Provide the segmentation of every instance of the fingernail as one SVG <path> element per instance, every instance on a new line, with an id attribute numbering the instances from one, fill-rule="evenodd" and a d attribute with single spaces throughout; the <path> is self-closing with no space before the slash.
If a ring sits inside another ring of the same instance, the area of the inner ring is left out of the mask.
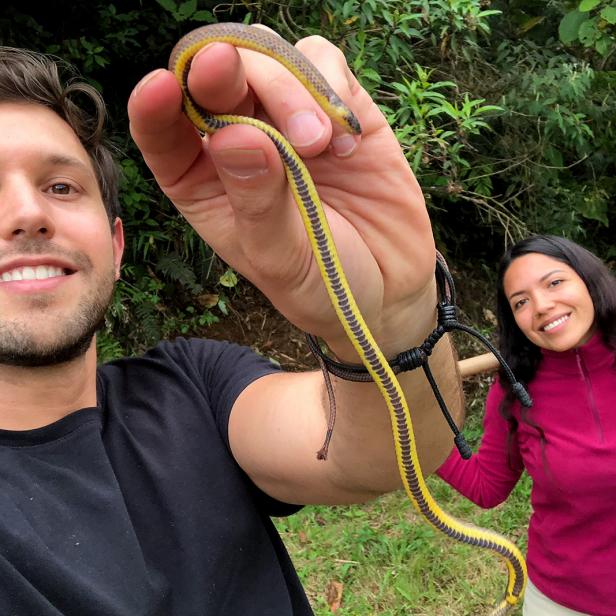
<path id="1" fill-rule="evenodd" d="M 301 111 L 292 115 L 287 121 L 287 138 L 294 147 L 304 147 L 309 146 L 319 140 L 326 129 L 314 111 Z"/>
<path id="2" fill-rule="evenodd" d="M 135 87 L 131 95 L 134 96 L 138 94 L 144 86 L 159 74 L 159 73 L 164 72 L 164 69 L 160 68 L 151 72 L 142 78 L 139 82 Z"/>
<path id="3" fill-rule="evenodd" d="M 214 155 L 216 164 L 222 170 L 235 178 L 246 179 L 265 174 L 268 170 L 267 158 L 262 150 L 258 149 L 243 149 L 231 148 L 233 149 L 220 150 Z"/>
<path id="4" fill-rule="evenodd" d="M 358 144 L 357 138 L 349 134 L 344 134 L 336 137 L 332 140 L 332 147 L 336 156 L 341 157 L 346 157 L 351 155 L 355 150 Z"/>
<path id="5" fill-rule="evenodd" d="M 193 59 L 193 63 L 199 57 L 201 57 L 206 54 L 208 53 L 208 51 L 220 44 L 217 42 L 213 42 L 207 44 L 198 51 L 195 55 Z"/>

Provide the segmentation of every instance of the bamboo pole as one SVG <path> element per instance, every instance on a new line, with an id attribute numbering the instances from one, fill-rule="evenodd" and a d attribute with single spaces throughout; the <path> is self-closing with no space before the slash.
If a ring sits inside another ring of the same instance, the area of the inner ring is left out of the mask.
<path id="1" fill-rule="evenodd" d="M 495 356 L 489 352 L 484 354 L 479 355 L 458 361 L 458 365 L 462 379 L 485 372 L 492 372 L 498 369 L 499 363 Z"/>

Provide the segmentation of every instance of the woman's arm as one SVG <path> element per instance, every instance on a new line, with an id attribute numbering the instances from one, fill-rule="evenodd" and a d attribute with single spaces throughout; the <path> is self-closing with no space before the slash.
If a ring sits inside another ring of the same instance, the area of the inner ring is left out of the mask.
<path id="1" fill-rule="evenodd" d="M 490 389 L 486 403 L 486 412 L 484 420 L 484 433 L 478 450 L 469 460 L 464 460 L 455 448 L 444 463 L 437 471 L 438 475 L 468 499 L 483 508 L 492 508 L 505 501 L 521 476 L 524 466 L 519 450 L 516 435 L 509 439 L 509 424 L 500 414 L 499 407 L 506 392 L 497 380 Z"/>

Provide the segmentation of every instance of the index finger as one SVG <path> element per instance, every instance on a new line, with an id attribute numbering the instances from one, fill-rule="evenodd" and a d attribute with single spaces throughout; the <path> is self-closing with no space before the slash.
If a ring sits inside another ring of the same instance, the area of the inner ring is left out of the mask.
<path id="1" fill-rule="evenodd" d="M 128 111 L 131 135 L 161 187 L 165 191 L 185 175 L 188 170 L 196 164 L 203 182 L 215 176 L 214 166 L 202 155 L 203 149 L 202 138 L 182 111 L 182 92 L 174 75 L 163 69 L 159 69 L 143 78 L 133 91 L 128 103 Z"/>

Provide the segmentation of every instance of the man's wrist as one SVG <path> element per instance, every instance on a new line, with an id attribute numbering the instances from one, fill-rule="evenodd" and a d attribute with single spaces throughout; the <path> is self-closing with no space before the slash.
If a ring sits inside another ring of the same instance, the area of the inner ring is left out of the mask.
<path id="1" fill-rule="evenodd" d="M 369 327 L 370 332 L 379 348 L 387 360 L 393 359 L 400 353 L 412 347 L 419 346 L 434 329 L 437 323 L 437 291 L 434 277 L 412 301 L 407 300 L 402 304 L 386 309 L 387 314 L 382 316 L 381 323 L 378 327 Z M 352 365 L 362 365 L 361 355 L 341 327 L 341 336 L 334 338 L 329 338 L 322 341 L 328 351 L 328 355 L 340 362 Z"/>

